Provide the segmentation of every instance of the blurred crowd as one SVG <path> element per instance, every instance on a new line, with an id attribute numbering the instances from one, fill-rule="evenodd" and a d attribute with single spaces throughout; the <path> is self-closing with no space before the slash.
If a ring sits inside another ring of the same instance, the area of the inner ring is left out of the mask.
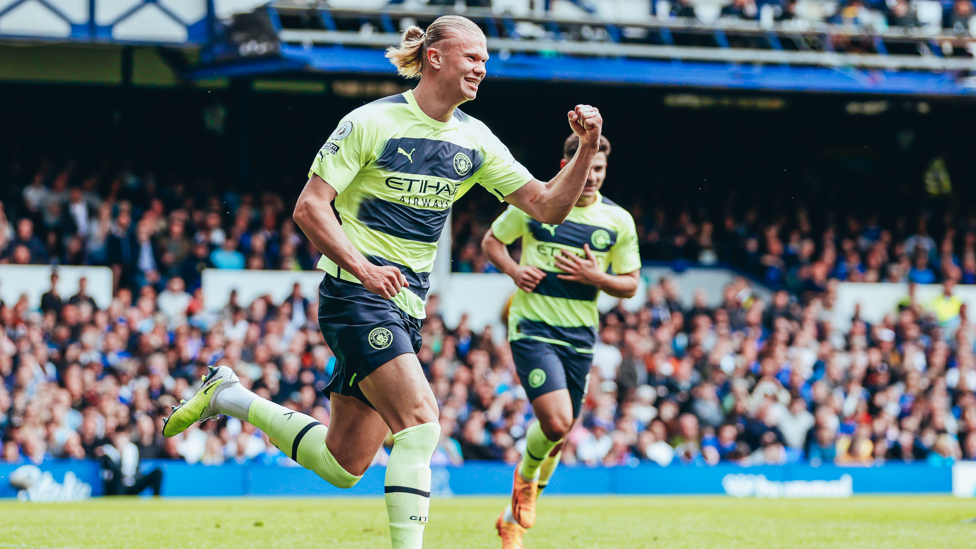
<path id="1" fill-rule="evenodd" d="M 855 319 L 849 331 L 835 329 L 825 315 L 825 295 L 803 306 L 783 290 L 763 302 L 743 278 L 727 286 L 717 307 L 700 290 L 689 307 L 679 303 L 675 282 L 665 279 L 649 288 L 646 303 L 633 312 L 619 305 L 602 316 L 589 390 L 581 419 L 568 436 L 562 459 L 569 463 L 626 465 L 648 460 L 661 464 L 781 464 L 799 461 L 868 464 L 881 459 L 942 464 L 976 457 L 976 361 L 972 350 L 976 329 L 961 302 L 921 304 L 909 297 L 877 326 Z M 14 463 L 101 457 L 106 444 L 134 445 L 142 459 L 177 459 L 208 464 L 231 462 L 292 463 L 258 430 L 231 417 L 208 422 L 170 440 L 160 437 L 161 422 L 171 406 L 195 393 L 209 364 L 217 360 L 232 365 L 244 384 L 262 396 L 328 423 L 330 405 L 321 393 L 335 362 L 314 321 L 316 304 L 296 286 L 290 298 L 278 304 L 265 297 L 244 306 L 231 299 L 219 314 L 197 307 L 178 277 L 161 293 L 146 285 L 136 292 L 121 287 L 107 308 L 101 309 L 82 294 L 42 311 L 29 309 L 24 301 L 0 305 L 0 435 L 3 441 L 2 461 Z M 437 295 L 430 297 L 419 357 L 441 408 L 442 439 L 434 456 L 435 465 L 458 464 L 468 460 L 518 460 L 532 411 L 517 378 L 508 344 L 495 339 L 489 327 L 478 334 L 464 318 L 456 328 L 443 324 Z M 388 447 L 375 457 L 384 464 Z"/>
<path id="2" fill-rule="evenodd" d="M 719 18 L 749 20 L 760 20 L 762 8 L 769 6 L 771 19 L 779 22 L 801 20 L 807 23 L 826 21 L 837 25 L 869 27 L 882 32 L 889 27 L 913 28 L 933 24 L 961 35 L 967 33 L 974 13 L 972 0 L 936 0 L 932 2 L 901 0 L 868 0 L 808 1 L 799 6 L 797 0 L 732 0 L 720 1 L 674 0 L 670 1 L 647 1 L 647 14 L 660 18 L 675 17 L 696 18 L 707 23 Z M 613 2 L 598 0 L 545 0 L 542 5 L 546 11 L 564 16 L 591 14 L 617 20 L 631 17 L 640 22 L 640 8 L 631 7 L 629 11 L 620 12 L 620 7 Z M 529 1 L 508 0 L 493 2 L 489 0 L 463 0 L 467 7 L 492 8 L 498 13 L 510 12 L 517 15 L 529 11 Z M 427 5 L 456 6 L 455 0 L 428 0 Z M 404 0 L 391 0 L 389 4 L 405 4 Z M 920 6 L 923 2 L 930 5 Z"/>
<path id="3" fill-rule="evenodd" d="M 669 16 L 695 18 L 709 22 L 717 17 L 725 19 L 756 20 L 763 19 L 762 10 L 767 8 L 770 20 L 785 23 L 794 22 L 813 23 L 824 21 L 841 26 L 869 28 L 882 33 L 890 27 L 900 27 L 907 31 L 916 30 L 920 27 L 940 27 L 949 33 L 968 35 L 971 18 L 976 14 L 971 0 L 950 0 L 933 2 L 901 0 L 845 0 L 838 2 L 799 2 L 795 0 L 770 1 L 734 0 L 722 6 L 720 11 L 712 15 L 712 3 L 689 0 L 675 0 L 670 7 Z"/>
<path id="4" fill-rule="evenodd" d="M 793 215 L 761 220 L 757 211 L 751 210 L 738 217 L 729 212 L 719 222 L 684 211 L 669 215 L 663 207 L 646 212 L 638 205 L 630 209 L 637 223 L 642 258 L 646 261 L 710 265 L 721 263 L 739 268 L 772 289 L 785 289 L 807 301 L 810 296 L 825 292 L 830 280 L 857 282 L 882 282 L 930 284 L 950 280 L 963 284 L 976 284 L 976 212 L 961 217 L 950 213 L 940 218 L 924 213 L 914 218 L 900 216 L 885 226 L 878 215 L 862 217 L 851 215 L 840 218 L 829 211 L 814 223 L 806 208 L 801 208 Z M 478 244 L 491 223 L 491 214 L 468 208 L 455 216 L 455 270 L 467 272 L 495 272 L 494 268 L 484 257 Z"/>
<path id="5" fill-rule="evenodd" d="M 568 437 L 563 456 L 567 462 L 614 465 L 640 462 L 714 464 L 723 461 L 751 464 L 799 461 L 865 463 L 880 459 L 946 464 L 976 457 L 976 328 L 952 286 L 976 281 L 976 216 L 900 219 L 888 228 L 874 218 L 829 222 L 815 233 L 807 212 L 761 224 L 753 212 L 714 223 L 635 208 L 644 259 L 740 265 L 778 291 L 764 301 L 744 278 L 736 280 L 719 297 L 697 292 L 692 303 L 682 303 L 675 282 L 665 279 L 649 285 L 645 300 L 630 310 L 622 304 L 602 315 L 590 387 L 581 419 Z M 193 394 L 210 364 L 219 359 L 233 366 L 243 383 L 262 396 L 329 423 L 329 401 L 321 393 L 335 362 L 316 325 L 316 295 L 303 295 L 299 286 L 281 303 L 266 297 L 240 304 L 233 293 L 217 313 L 204 305 L 199 287 L 202 268 L 311 269 L 318 255 L 290 220 L 290 209 L 280 196 L 208 192 L 208 185 L 158 184 L 152 175 L 123 172 L 77 177 L 71 166 L 57 172 L 46 165 L 28 177 L 16 163 L 0 187 L 0 247 L 4 263 L 109 265 L 116 288 L 110 303 L 97 303 L 85 289 L 63 293 L 55 270 L 36 310 L 24 299 L 0 304 L 0 458 L 8 463 L 104 457 L 107 446 L 137 448 L 141 459 L 164 458 L 206 463 L 243 462 L 291 463 L 263 434 L 231 417 L 208 422 L 170 440 L 160 437 L 161 423 L 171 406 Z M 441 407 L 442 438 L 434 457 L 435 465 L 487 459 L 517 461 L 533 412 L 517 379 L 508 344 L 490 330 L 474 331 L 465 318 L 456 326 L 444 325 L 436 295 L 430 297 L 419 357 Z M 831 323 L 837 281 L 945 282 L 942 299 L 919 304 L 909 284 L 905 300 L 878 325 L 854 318 L 849 330 Z M 473 204 L 456 209 L 454 263 L 463 271 L 489 270 L 476 245 L 492 218 Z M 387 447 L 375 457 L 382 464 Z"/>
<path id="6" fill-rule="evenodd" d="M 137 174 L 126 168 L 119 170 L 107 166 L 101 172 L 77 174 L 73 163 L 56 170 L 45 160 L 35 172 L 28 174 L 16 160 L 0 186 L 0 264 L 105 265 L 113 269 L 115 286 L 135 291 L 147 285 L 162 291 L 170 279 L 179 278 L 191 294 L 198 289 L 203 268 L 311 270 L 319 255 L 291 220 L 290 209 L 280 195 L 269 192 L 258 195 L 232 192 L 216 193 L 208 180 L 191 185 L 181 181 L 158 182 L 152 173 Z"/>

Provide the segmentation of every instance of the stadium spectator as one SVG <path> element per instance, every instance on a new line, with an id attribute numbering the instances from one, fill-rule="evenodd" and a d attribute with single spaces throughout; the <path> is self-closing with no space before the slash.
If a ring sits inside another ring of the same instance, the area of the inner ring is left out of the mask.
<path id="1" fill-rule="evenodd" d="M 111 438 L 111 442 L 97 448 L 96 453 L 102 467 L 106 495 L 137 495 L 151 487 L 154 496 L 161 495 L 163 472 L 157 468 L 145 474 L 141 472 L 139 467 L 141 452 L 138 446 L 132 442 L 129 431 L 124 430 L 117 430 Z"/>
<path id="2" fill-rule="evenodd" d="M 919 23 L 918 19 L 913 8 L 907 0 L 896 0 L 894 4 L 888 11 L 887 20 L 889 26 L 903 27 L 908 28 L 918 27 Z"/>
<path id="3" fill-rule="evenodd" d="M 79 289 L 77 293 L 69 298 L 68 303 L 73 306 L 79 306 L 83 304 L 87 304 L 91 307 L 93 311 L 97 311 L 98 307 L 94 299 L 87 294 L 87 277 L 80 277 L 78 283 Z"/>
<path id="4" fill-rule="evenodd" d="M 139 255 L 139 246 L 131 229 L 132 215 L 128 208 L 120 208 L 118 215 L 111 233 L 107 240 L 106 251 L 106 258 L 108 265 L 112 268 L 116 286 L 122 285 L 130 288 L 133 283 L 134 271 L 137 267 L 137 263 Z"/>
<path id="5" fill-rule="evenodd" d="M 758 10 L 754 0 L 734 0 L 732 4 L 724 7 L 721 11 L 722 16 L 731 18 L 752 20 L 758 18 Z"/>
<path id="6" fill-rule="evenodd" d="M 173 325 L 180 325 L 185 319 L 186 313 L 189 308 L 192 298 L 185 290 L 185 283 L 180 277 L 173 277 L 167 281 L 166 290 L 160 293 L 157 300 L 157 308 L 168 317 Z"/>
<path id="7" fill-rule="evenodd" d="M 210 260 L 214 267 L 220 269 L 241 269 L 245 268 L 245 257 L 237 248 L 237 242 L 233 239 L 224 238 L 222 243 L 219 249 L 213 251 L 210 256 Z M 261 264 L 260 268 L 264 268 L 265 265 L 263 259 L 259 256 L 252 256 L 252 258 L 256 258 L 260 260 Z M 248 268 L 255 268 L 250 266 Z"/>
<path id="8" fill-rule="evenodd" d="M 856 26 L 868 24 L 873 20 L 868 8 L 862 0 L 848 0 L 845 5 L 840 8 L 837 13 L 832 19 L 833 23 L 850 26 Z"/>
<path id="9" fill-rule="evenodd" d="M 671 10 L 670 14 L 672 17 L 695 18 L 696 16 L 695 10 L 690 0 L 678 0 L 671 4 Z"/>
<path id="10" fill-rule="evenodd" d="M 10 240 L 4 253 L 4 257 L 9 258 L 14 258 L 14 263 L 21 264 L 43 264 L 47 262 L 48 256 L 47 248 L 42 242 L 34 233 L 34 224 L 32 220 L 27 218 L 23 218 L 18 221 L 16 225 L 16 231 L 14 237 Z M 28 260 L 24 261 L 25 256 Z"/>
<path id="11" fill-rule="evenodd" d="M 51 287 L 48 292 L 41 295 L 41 312 L 45 313 L 49 312 L 53 312 L 57 315 L 60 314 L 63 303 L 62 299 L 57 288 L 59 277 L 56 271 L 50 275 Z"/>
<path id="12" fill-rule="evenodd" d="M 205 241 L 197 241 L 192 248 L 192 254 L 179 266 L 179 277 L 183 279 L 188 291 L 194 291 L 199 288 L 201 284 L 202 272 L 208 268 L 214 268 L 214 264 L 210 261 L 210 249 Z"/>
<path id="13" fill-rule="evenodd" d="M 774 19 L 776 22 L 791 21 L 797 18 L 796 8 L 797 0 L 786 0 L 781 7 L 777 6 L 779 8 Z"/>
<path id="14" fill-rule="evenodd" d="M 951 10 L 947 11 L 944 18 L 943 27 L 951 30 L 958 35 L 964 35 L 968 33 L 970 21 L 974 14 L 974 8 L 971 0 L 955 0 Z"/>

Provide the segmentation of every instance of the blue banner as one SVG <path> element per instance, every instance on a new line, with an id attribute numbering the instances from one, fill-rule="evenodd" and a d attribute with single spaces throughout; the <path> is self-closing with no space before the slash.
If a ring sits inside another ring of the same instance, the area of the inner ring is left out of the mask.
<path id="1" fill-rule="evenodd" d="M 744 467 L 725 464 L 711 467 L 679 466 L 661 467 L 651 464 L 642 464 L 635 467 L 559 467 L 546 493 L 583 495 L 604 494 L 726 494 L 739 497 L 845 497 L 856 494 L 901 493 L 950 493 L 952 489 L 952 468 L 925 465 L 891 464 L 863 467 L 793 465 Z M 385 468 L 372 468 L 355 487 L 347 491 L 335 488 L 310 471 L 302 468 L 252 463 L 215 466 L 193 465 L 175 461 L 145 461 L 143 471 L 159 468 L 164 472 L 162 495 L 185 497 L 215 496 L 376 496 L 383 493 Z M 0 498 L 17 497 L 18 491 L 11 483 L 33 484 L 37 496 L 57 500 L 85 494 L 84 484 L 94 497 L 103 493 L 98 463 L 85 461 L 46 462 L 40 466 L 0 465 Z M 460 467 L 434 467 L 432 474 L 432 493 L 439 495 L 505 495 L 510 493 L 514 467 L 500 463 L 468 463 Z"/>
<path id="2" fill-rule="evenodd" d="M 90 496 L 97 496 L 104 492 L 98 464 L 94 461 L 53 461 L 37 466 L 26 464 L 0 464 L 0 498 L 15 498 L 21 490 L 29 491 L 33 499 L 39 501 L 61 501 L 85 499 Z"/>

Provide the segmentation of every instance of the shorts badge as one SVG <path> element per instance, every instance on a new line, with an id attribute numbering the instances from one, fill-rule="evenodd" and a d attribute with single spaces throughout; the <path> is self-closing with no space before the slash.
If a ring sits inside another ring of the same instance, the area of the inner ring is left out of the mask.
<path id="1" fill-rule="evenodd" d="M 380 350 L 385 349 L 391 345 L 393 339 L 393 335 L 389 329 L 383 327 L 374 328 L 369 334 L 368 339 L 369 344 L 375 349 Z"/>
<path id="2" fill-rule="evenodd" d="M 531 388 L 537 388 L 541 386 L 545 383 L 547 377 L 545 371 L 537 368 L 531 371 L 528 377 L 528 382 Z"/>

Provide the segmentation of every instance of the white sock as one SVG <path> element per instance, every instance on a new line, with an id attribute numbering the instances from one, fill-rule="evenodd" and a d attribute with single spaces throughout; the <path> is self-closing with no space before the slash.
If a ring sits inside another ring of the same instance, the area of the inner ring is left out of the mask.
<path id="1" fill-rule="evenodd" d="M 511 503 L 504 509 L 503 521 L 510 524 L 516 524 L 517 522 L 513 516 L 511 508 Z"/>
<path id="2" fill-rule="evenodd" d="M 248 415 L 250 406 L 257 397 L 254 393 L 250 391 L 238 383 L 237 383 L 218 391 L 214 397 L 214 407 L 220 414 L 232 416 L 242 421 L 248 422 Z"/>

